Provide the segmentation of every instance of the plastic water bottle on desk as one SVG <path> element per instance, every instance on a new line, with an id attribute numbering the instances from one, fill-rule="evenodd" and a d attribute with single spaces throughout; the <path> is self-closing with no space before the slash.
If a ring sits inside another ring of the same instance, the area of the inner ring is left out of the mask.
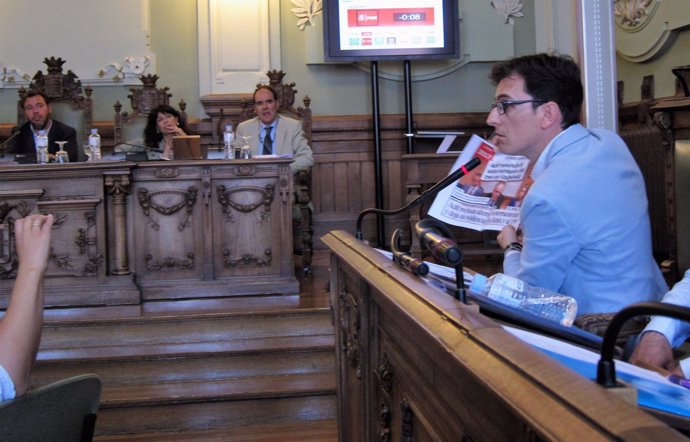
<path id="1" fill-rule="evenodd" d="M 235 155 L 234 148 L 235 138 L 232 125 L 229 124 L 225 126 L 224 137 L 224 159 L 234 159 Z"/>
<path id="2" fill-rule="evenodd" d="M 88 140 L 89 146 L 92 154 L 89 161 L 97 161 L 101 159 L 101 138 L 98 133 L 98 129 L 92 127 Z"/>
<path id="3" fill-rule="evenodd" d="M 505 305 L 534 314 L 544 319 L 566 326 L 571 326 L 577 313 L 577 303 L 574 298 L 554 292 L 544 288 L 532 286 L 519 279 L 500 273 L 498 273 L 488 278 L 480 274 L 475 275 L 468 290 L 470 294 L 484 296 Z"/>
<path id="4" fill-rule="evenodd" d="M 49 162 L 48 151 L 48 136 L 46 130 L 39 130 L 37 137 L 36 143 L 37 151 L 37 164 L 46 164 Z"/>

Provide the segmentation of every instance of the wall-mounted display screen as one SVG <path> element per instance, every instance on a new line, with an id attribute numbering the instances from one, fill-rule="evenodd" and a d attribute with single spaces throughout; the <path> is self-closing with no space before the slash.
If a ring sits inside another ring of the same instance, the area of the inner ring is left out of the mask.
<path id="1" fill-rule="evenodd" d="M 324 0 L 325 23 L 324 27 L 325 57 L 327 61 L 395 60 L 418 59 L 446 59 L 459 57 L 458 1 L 453 0 Z"/>

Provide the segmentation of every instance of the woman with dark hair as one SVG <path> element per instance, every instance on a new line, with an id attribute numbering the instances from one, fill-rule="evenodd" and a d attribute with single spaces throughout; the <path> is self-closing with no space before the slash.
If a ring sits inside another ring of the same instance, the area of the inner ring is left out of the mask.
<path id="1" fill-rule="evenodd" d="M 148 116 L 143 138 L 139 138 L 119 145 L 115 147 L 115 152 L 146 152 L 148 160 L 155 160 L 160 159 L 169 160 L 173 159 L 173 137 L 187 135 L 185 124 L 178 111 L 169 105 L 159 105 L 150 112 Z"/>

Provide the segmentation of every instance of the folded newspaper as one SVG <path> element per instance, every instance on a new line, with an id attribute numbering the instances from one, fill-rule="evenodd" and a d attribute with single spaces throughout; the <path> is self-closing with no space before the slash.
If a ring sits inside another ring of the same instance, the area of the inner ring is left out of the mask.
<path id="1" fill-rule="evenodd" d="M 507 225 L 518 226 L 520 206 L 532 182 L 527 172 L 530 168 L 529 159 L 523 156 L 511 156 L 497 152 L 495 146 L 478 136 L 473 134 L 451 169 L 451 173 L 475 157 L 481 160 L 481 164 L 453 184 L 449 185 L 438 193 L 428 213 L 443 222 L 480 231 L 485 230 L 500 230 Z"/>

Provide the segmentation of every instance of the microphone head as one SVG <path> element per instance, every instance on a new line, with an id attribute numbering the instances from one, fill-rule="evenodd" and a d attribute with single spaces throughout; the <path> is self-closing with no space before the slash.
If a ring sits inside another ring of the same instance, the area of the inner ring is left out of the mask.
<path id="1" fill-rule="evenodd" d="M 462 253 L 461 251 L 452 240 L 446 239 L 444 238 L 438 246 L 434 249 L 439 255 L 435 257 L 448 265 L 455 265 L 459 264 L 462 260 Z"/>
<path id="2" fill-rule="evenodd" d="M 424 261 L 418 260 L 415 259 L 410 265 L 410 268 L 413 274 L 420 276 L 424 276 L 428 274 L 429 272 L 429 267 Z"/>

